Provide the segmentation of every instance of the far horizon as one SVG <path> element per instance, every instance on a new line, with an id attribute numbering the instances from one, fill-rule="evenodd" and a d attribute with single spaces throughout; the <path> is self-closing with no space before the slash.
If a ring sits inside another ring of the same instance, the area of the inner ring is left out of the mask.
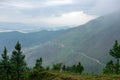
<path id="1" fill-rule="evenodd" d="M 78 0 L 49 0 L 41 1 L 23 0 L 19 1 L 15 0 L 7 1 L 9 0 L 1 0 L 0 3 L 0 32 L 18 31 L 23 32 L 33 32 L 41 30 L 54 30 L 65 29 L 75 27 L 79 25 L 82 25 L 96 18 L 116 11 L 120 9 L 119 1 L 117 0 L 89 0 L 91 1 L 84 0 L 86 1 Z"/>

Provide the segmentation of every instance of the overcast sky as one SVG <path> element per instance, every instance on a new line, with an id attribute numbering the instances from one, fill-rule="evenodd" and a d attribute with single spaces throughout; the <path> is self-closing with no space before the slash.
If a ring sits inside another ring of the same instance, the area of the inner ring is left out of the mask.
<path id="1" fill-rule="evenodd" d="M 89 21 L 99 16 L 107 14 L 115 11 L 120 9 L 120 0 L 0 0 L 0 22 L 13 22 L 21 23 L 25 24 L 38 26 L 41 25 L 45 25 L 49 26 L 49 28 L 64 26 L 74 26 L 84 24 Z M 0 28 L 4 29 L 3 28 L 3 26 L 0 26 Z M 44 26 L 41 26 L 38 28 L 42 27 Z M 27 28 L 29 28 L 28 26 Z M 12 30 L 12 27 L 11 28 Z"/>

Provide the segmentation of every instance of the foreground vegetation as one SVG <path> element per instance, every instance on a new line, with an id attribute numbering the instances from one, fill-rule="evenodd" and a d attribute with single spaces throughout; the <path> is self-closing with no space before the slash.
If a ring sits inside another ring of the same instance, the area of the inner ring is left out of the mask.
<path id="1" fill-rule="evenodd" d="M 42 64 L 42 58 L 37 59 L 35 64 L 33 68 L 29 68 L 26 63 L 25 60 L 25 54 L 24 56 L 21 49 L 21 45 L 18 41 L 16 45 L 15 44 L 15 49 L 13 51 L 11 56 L 8 56 L 7 52 L 7 48 L 5 47 L 2 56 L 1 54 L 2 59 L 0 61 L 0 80 L 120 80 L 120 67 L 119 63 L 120 55 L 120 46 L 116 40 L 114 45 L 112 49 L 111 48 L 109 54 L 115 58 L 116 60 L 117 61 L 112 61 L 112 60 L 108 62 L 103 70 L 103 73 L 105 74 L 98 74 L 100 75 L 94 74 L 82 74 L 83 70 L 84 72 L 84 68 L 83 66 L 80 62 L 71 66 L 66 66 L 65 64 L 59 63 L 53 64 L 52 68 L 48 67 L 43 67 Z"/>
<path id="2" fill-rule="evenodd" d="M 47 79 L 47 76 L 45 76 L 42 74 L 45 70 L 46 71 L 53 70 L 61 72 L 64 71 L 72 72 L 81 74 L 83 72 L 84 68 L 81 64 L 80 61 L 78 64 L 71 66 L 66 66 L 61 63 L 59 63 L 53 64 L 52 68 L 48 67 L 46 67 L 46 68 L 42 66 L 42 58 L 37 59 L 35 64 L 33 68 L 29 68 L 26 63 L 25 59 L 25 55 L 22 52 L 21 45 L 18 41 L 15 46 L 15 48 L 12 52 L 12 55 L 10 56 L 9 57 L 7 53 L 7 49 L 8 48 L 4 47 L 4 50 L 2 54 L 1 55 L 2 59 L 0 61 L 0 80 L 25 80 L 23 79 L 28 80 L 37 80 L 41 79 L 40 80 L 44 77 Z M 47 74 L 45 73 L 44 73 L 45 75 Z M 49 76 L 48 77 L 49 79 Z"/>
<path id="3" fill-rule="evenodd" d="M 37 73 L 40 75 L 32 76 L 31 77 L 33 78 L 30 78 L 30 76 L 24 80 L 120 80 L 120 75 L 113 75 L 99 74 L 100 75 L 94 74 L 80 74 L 82 75 L 79 74 L 67 72 L 63 72 L 51 71 L 43 71 L 45 72 L 41 72 Z"/>

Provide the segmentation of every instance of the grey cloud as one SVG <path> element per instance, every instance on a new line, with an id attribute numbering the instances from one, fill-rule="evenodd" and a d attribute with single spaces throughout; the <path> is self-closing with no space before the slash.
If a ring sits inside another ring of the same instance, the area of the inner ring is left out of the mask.
<path id="1" fill-rule="evenodd" d="M 120 0 L 98 0 L 95 5 L 96 6 L 94 6 L 89 10 L 87 11 L 91 14 L 96 15 L 103 15 L 116 11 L 120 9 L 120 5 L 118 4 L 120 4 Z"/>
<path id="2" fill-rule="evenodd" d="M 114 11 L 119 10 L 120 7 L 119 2 L 120 4 L 120 0 L 71 0 L 74 2 L 71 4 L 66 4 L 62 5 L 62 4 L 57 5 L 53 5 L 49 3 L 52 0 L 0 0 L 0 17 L 5 17 L 6 20 L 7 21 L 9 22 L 9 20 L 14 22 L 14 20 L 16 21 L 20 19 L 22 20 L 22 21 L 30 19 L 28 18 L 32 18 L 34 19 L 38 17 L 40 18 L 42 17 L 46 17 L 57 16 L 67 13 L 82 11 L 86 13 L 85 14 L 91 15 L 95 16 L 93 15 L 100 16 L 106 14 L 107 14 Z M 6 19 L 7 16 L 8 19 Z M 3 21 L 5 21 L 4 19 Z M 20 5 L 17 5 L 18 4 Z M 2 21 L 2 18 L 1 19 Z"/>
<path id="3" fill-rule="evenodd" d="M 120 7 L 119 2 L 120 4 L 120 0 L 73 0 L 73 4 L 60 5 L 58 6 L 56 5 L 55 7 L 54 5 L 50 6 L 45 5 L 46 2 L 50 2 L 52 0 L 33 0 L 35 1 L 31 0 L 19 0 L 21 1 L 15 0 L 0 0 L 0 6 L 1 4 L 0 8 L 6 9 L 6 8 L 14 12 L 15 8 L 18 12 L 18 10 L 22 13 L 26 15 L 27 13 L 27 15 L 36 16 L 40 16 L 38 15 L 42 16 L 53 15 L 58 15 L 62 13 L 75 11 L 83 11 L 87 13 L 87 14 L 100 15 L 104 15 L 104 14 L 112 12 L 119 9 Z M 20 5 L 18 6 L 12 5 L 12 3 L 15 4 L 15 2 L 17 3 L 21 2 L 22 3 L 20 4 L 25 3 L 32 4 L 27 6 L 26 4 L 25 5 L 21 5 L 22 9 L 18 8 L 20 7 Z M 23 7 L 26 5 L 26 8 Z M 33 9 L 32 7 L 33 5 Z M 0 11 L 1 13 L 1 9 Z M 28 8 L 29 7 L 31 8 Z M 12 8 L 14 9 L 11 9 Z"/>

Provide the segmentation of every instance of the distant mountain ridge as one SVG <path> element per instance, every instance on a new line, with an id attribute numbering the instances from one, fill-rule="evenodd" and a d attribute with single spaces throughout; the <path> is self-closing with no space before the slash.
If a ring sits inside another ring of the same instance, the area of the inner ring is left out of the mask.
<path id="1" fill-rule="evenodd" d="M 14 48 L 15 43 L 18 41 L 20 41 L 21 42 L 23 47 L 28 47 L 33 46 L 38 44 L 42 44 L 53 39 L 62 34 L 64 34 L 65 31 L 68 31 L 66 30 L 53 31 L 41 30 L 43 31 L 28 33 L 22 33 L 17 31 L 7 32 L 0 32 L 0 43 L 1 47 L 0 45 L 0 51 L 2 51 L 3 47 L 6 46 L 9 50 L 9 51 Z"/>
<path id="2" fill-rule="evenodd" d="M 37 32 L 45 30 L 48 31 L 55 31 L 59 30 L 68 29 L 72 27 L 73 26 L 63 26 L 55 25 L 57 26 L 53 25 L 55 26 L 45 24 L 43 23 L 38 24 L 40 25 L 35 24 L 37 25 L 33 24 L 24 23 L 12 22 L 1 22 L 0 20 L 0 32 L 11 32 L 16 31 L 20 32 L 25 33 Z"/>
<path id="3" fill-rule="evenodd" d="M 85 72 L 100 72 L 105 65 L 105 63 L 112 59 L 112 58 L 108 53 L 110 48 L 112 48 L 112 46 L 115 40 L 118 40 L 120 43 L 120 35 L 119 37 L 120 31 L 120 11 L 117 12 L 113 13 L 112 13 L 98 18 L 91 21 L 84 25 L 79 26 L 75 28 L 72 28 L 67 30 L 53 31 L 43 31 L 32 33 L 22 33 L 16 32 L 0 33 L 0 45 L 6 46 L 11 49 L 13 48 L 16 41 L 20 41 L 22 45 L 23 43 L 24 49 L 24 54 L 26 55 L 26 59 L 29 65 L 29 66 L 33 66 L 34 63 L 37 58 L 41 57 L 43 58 L 44 66 L 50 66 L 54 64 L 55 63 L 62 63 L 68 65 L 72 65 L 77 63 L 80 61 L 83 65 L 85 68 Z"/>

